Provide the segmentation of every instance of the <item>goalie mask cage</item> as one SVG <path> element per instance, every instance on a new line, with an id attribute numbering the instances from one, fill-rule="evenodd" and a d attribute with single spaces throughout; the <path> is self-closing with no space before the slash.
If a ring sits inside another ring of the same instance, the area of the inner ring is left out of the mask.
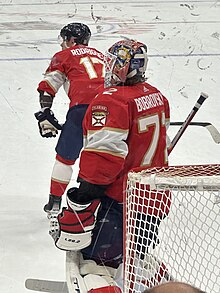
<path id="1" fill-rule="evenodd" d="M 124 272 L 124 293 L 136 293 L 170 280 L 185 282 L 199 288 L 208 293 L 220 293 L 220 165 L 197 165 L 195 166 L 173 166 L 160 168 L 142 169 L 135 169 L 128 173 L 124 212 L 124 235 L 125 239 L 124 252 L 125 257 Z"/>

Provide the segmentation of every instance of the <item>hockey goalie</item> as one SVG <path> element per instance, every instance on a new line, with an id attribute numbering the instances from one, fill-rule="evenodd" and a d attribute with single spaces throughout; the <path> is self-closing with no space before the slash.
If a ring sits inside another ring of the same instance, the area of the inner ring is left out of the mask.
<path id="1" fill-rule="evenodd" d="M 69 292 L 76 292 L 103 293 L 123 292 L 123 259 L 126 252 L 123 248 L 123 205 L 124 189 L 123 184 L 130 169 L 143 166 L 148 167 L 167 166 L 167 127 L 169 123 L 169 105 L 167 100 L 159 90 L 145 81 L 145 73 L 148 61 L 146 45 L 140 42 L 126 39 L 113 44 L 105 54 L 105 89 L 93 100 L 86 113 L 83 124 L 85 143 L 80 159 L 78 180 L 80 184 L 78 188 L 70 188 L 67 193 L 67 205 L 53 222 L 50 232 L 55 241 L 56 247 L 69 252 L 68 264 L 72 270 L 70 277 L 72 284 Z M 143 280 L 138 280 L 140 292 L 149 287 L 148 280 L 152 278 L 152 268 L 159 268 L 160 264 L 148 254 L 148 247 L 152 245 L 157 246 L 157 236 L 159 224 L 168 213 L 168 208 L 161 208 L 159 213 L 152 207 L 147 211 L 136 211 L 137 217 L 135 225 L 145 224 L 142 235 L 136 236 L 136 230 L 134 226 L 134 243 L 136 243 L 138 252 L 134 260 L 138 264 L 147 260 L 149 265 L 145 267 L 141 265 Z M 169 202 L 169 194 L 163 198 L 153 200 Z M 140 275 L 137 267 L 136 275 Z M 151 206 L 151 199 L 144 198 L 149 201 Z M 141 243 L 143 248 L 138 248 Z M 136 287 L 135 283 L 131 291 Z"/>

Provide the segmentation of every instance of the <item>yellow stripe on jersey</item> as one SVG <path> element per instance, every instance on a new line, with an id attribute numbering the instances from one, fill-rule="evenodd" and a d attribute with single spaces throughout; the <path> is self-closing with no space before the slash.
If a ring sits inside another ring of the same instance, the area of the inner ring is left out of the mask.
<path id="1" fill-rule="evenodd" d="M 98 153 L 102 153 L 109 154 L 113 156 L 124 158 L 127 156 L 124 156 L 119 153 L 112 152 L 102 149 L 104 150 L 98 149 L 91 149 L 87 148 L 82 150 L 85 151 Z"/>

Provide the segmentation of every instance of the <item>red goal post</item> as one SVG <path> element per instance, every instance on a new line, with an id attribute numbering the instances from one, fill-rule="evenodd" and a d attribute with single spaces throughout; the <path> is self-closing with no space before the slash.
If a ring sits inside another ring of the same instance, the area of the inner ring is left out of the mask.
<path id="1" fill-rule="evenodd" d="M 124 293 L 137 293 L 166 281 L 171 280 L 176 280 L 188 283 L 201 289 L 208 293 L 220 293 L 220 165 L 208 165 L 174 166 L 147 169 L 141 168 L 134 169 L 128 173 L 125 189 L 124 222 Z"/>

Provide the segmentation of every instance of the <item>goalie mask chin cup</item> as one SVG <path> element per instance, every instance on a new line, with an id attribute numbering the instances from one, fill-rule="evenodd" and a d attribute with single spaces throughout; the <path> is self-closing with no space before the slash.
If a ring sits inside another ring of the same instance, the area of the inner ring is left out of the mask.
<path id="1" fill-rule="evenodd" d="M 121 84 L 125 84 L 130 79 L 134 79 L 139 82 L 142 82 L 144 79 L 144 77 L 147 66 L 148 59 L 147 54 L 147 49 L 146 45 L 140 42 L 132 40 L 127 39 L 118 42 L 111 46 L 105 54 L 105 87 L 113 86 Z"/>

